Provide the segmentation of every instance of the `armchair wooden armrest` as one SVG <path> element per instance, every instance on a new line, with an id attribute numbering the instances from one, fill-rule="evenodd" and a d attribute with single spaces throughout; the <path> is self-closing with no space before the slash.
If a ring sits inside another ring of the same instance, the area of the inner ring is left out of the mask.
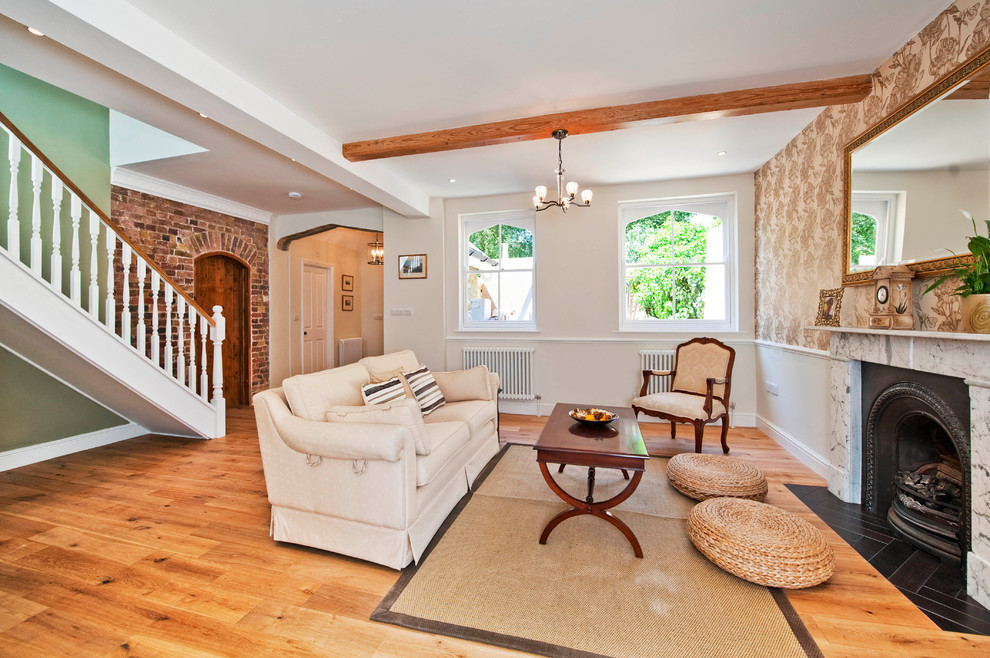
<path id="1" fill-rule="evenodd" d="M 658 370 L 646 369 L 642 371 L 643 375 L 643 383 L 640 391 L 639 396 L 645 396 L 647 393 L 649 381 L 651 376 L 672 376 L 676 374 L 676 369 L 672 370 Z"/>
<path id="2" fill-rule="evenodd" d="M 728 383 L 729 377 L 721 378 L 710 377 L 706 379 L 707 387 L 705 402 L 703 409 L 710 419 L 713 406 L 713 398 L 714 400 L 713 391 L 714 385 L 721 384 L 723 385 Z"/>

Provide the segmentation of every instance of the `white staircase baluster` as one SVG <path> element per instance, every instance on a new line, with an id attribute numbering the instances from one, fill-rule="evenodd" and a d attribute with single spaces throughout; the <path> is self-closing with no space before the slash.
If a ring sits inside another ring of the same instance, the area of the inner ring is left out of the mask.
<path id="1" fill-rule="evenodd" d="M 116 333 L 116 327 L 115 270 L 114 257 L 116 250 L 117 234 L 107 226 L 105 233 L 105 247 L 107 259 L 106 284 L 105 316 L 104 321 L 105 325 L 112 333 Z"/>
<path id="2" fill-rule="evenodd" d="M 72 227 L 72 245 L 70 279 L 70 298 L 77 305 L 81 307 L 80 237 L 80 228 L 82 212 L 82 208 L 81 199 L 76 195 L 70 192 L 71 196 L 70 201 L 70 212 Z"/>
<path id="3" fill-rule="evenodd" d="M 15 260 L 19 260 L 20 254 L 19 222 L 18 213 L 18 172 L 21 154 L 21 143 L 14 135 L 8 133 L 8 157 L 10 172 L 9 203 L 9 211 L 7 223 L 7 243 L 6 248 L 11 257 Z"/>
<path id="4" fill-rule="evenodd" d="M 122 240 L 122 265 L 123 273 L 122 292 L 121 331 L 121 336 L 127 345 L 131 344 L 130 281 L 130 272 L 132 257 L 132 252 L 130 244 Z"/>
<path id="5" fill-rule="evenodd" d="M 91 247 L 90 268 L 90 282 L 88 298 L 88 309 L 90 314 L 93 318 L 98 320 L 99 309 L 98 270 L 98 247 L 100 224 L 100 217 L 94 212 L 88 209 L 89 217 L 89 227 Z"/>
<path id="6" fill-rule="evenodd" d="M 188 379 L 188 386 L 194 393 L 196 390 L 196 379 L 197 375 L 196 362 L 196 352 L 195 333 L 197 313 L 191 303 L 188 304 L 189 316 L 189 356 Z"/>
<path id="7" fill-rule="evenodd" d="M 181 295 L 177 295 L 177 303 L 176 310 L 178 318 L 178 326 L 176 334 L 178 352 L 176 360 L 176 370 L 175 377 L 179 382 L 184 384 L 185 380 L 185 358 L 184 349 L 185 335 L 184 330 L 185 300 Z"/>
<path id="8" fill-rule="evenodd" d="M 31 176 L 33 197 L 32 204 L 32 230 L 30 242 L 30 266 L 32 270 L 38 277 L 42 277 L 42 249 L 41 226 L 41 191 L 44 174 L 43 164 L 38 156 L 31 153 Z"/>
<path id="9" fill-rule="evenodd" d="M 207 400 L 208 396 L 208 388 L 209 384 L 207 370 L 207 343 L 208 323 L 205 316 L 200 316 L 200 332 L 202 349 L 201 354 L 200 396 L 203 400 Z"/>
<path id="10" fill-rule="evenodd" d="M 217 305 L 212 308 L 214 313 L 213 317 L 214 323 L 212 341 L 213 339 L 213 395 L 211 402 L 215 407 L 219 422 L 225 415 L 225 400 L 223 396 L 223 372 L 222 343 L 225 338 L 225 319 L 222 314 L 222 306 Z"/>
<path id="11" fill-rule="evenodd" d="M 62 294 L 62 265 L 61 242 L 61 209 L 63 193 L 63 186 L 61 181 L 52 175 L 52 201 L 53 215 L 52 238 L 52 251 L 50 263 L 51 269 L 51 283 L 54 289 Z"/>
<path id="12" fill-rule="evenodd" d="M 165 314 L 166 320 L 164 354 L 164 360 L 163 367 L 172 377 L 174 373 L 172 325 L 172 308 L 173 288 L 166 282 L 164 286 L 165 300 Z"/>
<path id="13" fill-rule="evenodd" d="M 152 312 L 151 360 L 157 365 L 160 365 L 160 346 L 159 323 L 158 298 L 160 283 L 160 276 L 157 270 L 152 269 L 151 276 Z"/>
<path id="14" fill-rule="evenodd" d="M 137 308 L 137 326 L 136 331 L 137 345 L 137 349 L 143 356 L 147 356 L 146 328 L 145 307 L 145 298 L 146 262 L 141 256 L 138 256 L 136 266 L 138 281 Z"/>

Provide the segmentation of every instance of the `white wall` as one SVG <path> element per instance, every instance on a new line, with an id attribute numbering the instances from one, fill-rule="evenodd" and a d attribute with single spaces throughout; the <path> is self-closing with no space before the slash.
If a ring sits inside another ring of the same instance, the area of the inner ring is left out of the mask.
<path id="1" fill-rule="evenodd" d="M 447 369 L 462 366 L 462 347 L 485 345 L 535 347 L 536 389 L 542 397 L 540 412 L 545 414 L 556 402 L 627 405 L 641 384 L 638 350 L 670 348 L 696 334 L 620 332 L 618 202 L 623 201 L 732 192 L 737 195 L 738 331 L 709 334 L 731 344 L 737 352 L 731 401 L 736 402 L 735 424 L 754 425 L 756 415 L 754 324 L 754 186 L 751 174 L 733 176 L 595 187 L 594 205 L 586 209 L 574 208 L 565 214 L 556 208 L 536 214 L 535 244 L 537 263 L 537 332 L 459 332 L 458 218 L 459 214 L 530 208 L 532 193 L 475 198 L 446 200 L 442 212 L 433 212 L 430 220 L 400 220 L 409 238 L 430 251 L 430 287 L 416 288 L 417 282 L 398 282 L 403 288 L 430 297 L 432 307 L 445 314 L 440 327 L 427 318 L 388 316 L 390 307 L 406 305 L 395 290 L 390 298 L 388 273 L 386 277 L 386 349 L 401 346 L 390 324 L 399 319 L 403 333 L 430 334 L 437 331 L 447 342 L 439 344 Z M 386 251 L 394 261 L 397 233 L 386 217 Z M 505 411 L 537 413 L 536 403 L 502 404 Z M 436 259 L 443 257 L 445 286 L 435 281 Z M 442 294 L 442 304 L 431 297 Z"/>
<path id="2" fill-rule="evenodd" d="M 827 446 L 829 426 L 830 376 L 830 359 L 827 352 L 760 340 L 756 342 L 755 385 L 757 409 L 757 426 L 816 472 L 824 477 L 828 474 Z M 770 386 L 776 386 L 776 394 L 772 394 L 766 389 Z"/>

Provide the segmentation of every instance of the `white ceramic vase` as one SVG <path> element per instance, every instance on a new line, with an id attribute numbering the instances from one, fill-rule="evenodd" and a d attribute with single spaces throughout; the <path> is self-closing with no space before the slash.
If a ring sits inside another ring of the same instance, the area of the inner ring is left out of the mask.
<path id="1" fill-rule="evenodd" d="M 961 313 L 962 317 L 963 331 L 973 333 L 990 333 L 990 294 L 980 294 L 978 295 L 971 295 L 961 298 Z"/>

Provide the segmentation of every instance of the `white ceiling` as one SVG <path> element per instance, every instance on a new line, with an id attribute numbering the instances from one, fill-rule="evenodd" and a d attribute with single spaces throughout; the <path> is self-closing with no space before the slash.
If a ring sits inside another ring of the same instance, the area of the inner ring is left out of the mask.
<path id="1" fill-rule="evenodd" d="M 551 186 L 557 146 L 553 139 L 351 164 L 339 155 L 342 142 L 562 111 L 870 72 L 946 7 L 947 0 L 710 0 L 704 4 L 669 0 L 532 0 L 402 2 L 395 0 L 168 0 L 0 0 L 0 14 L 46 31 L 49 39 L 34 39 L 10 20 L 0 20 L 0 62 L 67 88 L 210 150 L 204 153 L 136 165 L 138 171 L 276 213 L 342 209 L 380 203 L 409 216 L 424 214 L 429 196 L 466 196 L 529 191 L 539 182 Z M 563 145 L 568 176 L 585 185 L 750 172 L 767 160 L 815 116 L 816 109 L 775 114 L 648 127 L 567 138 Z M 305 206 L 286 203 L 288 189 L 303 191 Z"/>

